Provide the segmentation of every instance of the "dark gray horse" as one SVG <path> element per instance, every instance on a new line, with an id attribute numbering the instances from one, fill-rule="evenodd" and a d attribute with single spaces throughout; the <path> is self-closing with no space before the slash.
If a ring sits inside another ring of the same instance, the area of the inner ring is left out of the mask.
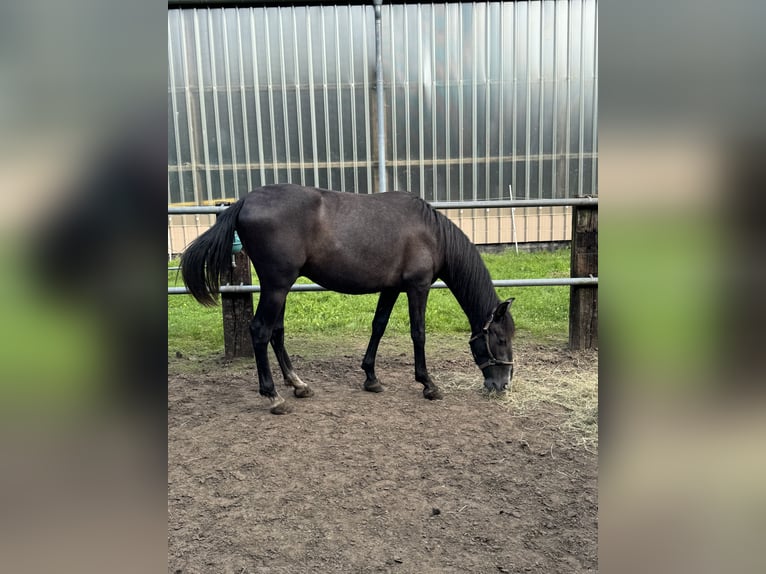
<path id="1" fill-rule="evenodd" d="M 271 413 L 286 413 L 286 405 L 274 387 L 267 351 L 270 341 L 285 379 L 297 397 L 310 397 L 314 392 L 296 375 L 284 346 L 284 317 L 286 296 L 298 276 L 304 276 L 328 289 L 349 294 L 381 293 L 372 324 L 372 335 L 361 366 L 366 375 L 364 389 L 375 393 L 384 390 L 375 374 L 376 351 L 399 293 L 407 293 L 415 362 L 415 379 L 424 385 L 423 395 L 430 400 L 443 397 L 427 371 L 425 356 L 425 310 L 431 284 L 441 278 L 451 290 L 467 316 L 472 330 L 470 347 L 488 390 L 504 392 L 513 374 L 511 338 L 515 329 L 509 308 L 513 299 L 500 302 L 491 282 L 490 275 L 473 243 L 448 219 L 413 194 L 398 192 L 370 195 L 358 195 L 287 184 L 268 186 L 256 189 L 221 213 L 215 225 L 190 244 L 181 258 L 181 271 L 185 284 L 196 300 L 205 305 L 215 305 L 219 285 L 231 262 L 231 245 L 236 230 L 259 278 L 262 292 L 250 327 L 258 373 L 260 394 L 271 399 Z"/>

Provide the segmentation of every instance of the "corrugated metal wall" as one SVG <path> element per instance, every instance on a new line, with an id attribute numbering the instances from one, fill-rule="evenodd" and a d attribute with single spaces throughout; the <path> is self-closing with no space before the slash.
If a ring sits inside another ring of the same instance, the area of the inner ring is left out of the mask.
<path id="1" fill-rule="evenodd" d="M 514 198 L 551 198 L 597 193 L 597 4 L 595 0 L 549 1 L 540 2 L 384 5 L 382 15 L 386 115 L 387 175 L 390 189 L 410 190 L 429 200 L 507 199 L 511 184 Z M 371 5 L 174 9 L 168 11 L 168 150 L 168 203 L 208 203 L 223 198 L 236 198 L 258 185 L 287 181 L 361 193 L 377 192 L 374 13 Z"/>

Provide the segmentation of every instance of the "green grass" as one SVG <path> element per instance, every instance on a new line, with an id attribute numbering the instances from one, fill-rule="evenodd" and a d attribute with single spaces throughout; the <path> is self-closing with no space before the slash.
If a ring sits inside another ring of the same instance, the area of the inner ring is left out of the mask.
<path id="1" fill-rule="evenodd" d="M 302 292 L 291 294 L 288 299 L 285 323 L 287 334 L 339 336 L 348 335 L 367 337 L 377 302 L 377 295 L 350 296 L 331 292 Z M 502 288 L 497 291 L 501 298 L 516 297 L 512 310 L 519 337 L 560 342 L 566 341 L 568 324 L 569 286 L 548 287 Z M 185 354 L 199 354 L 221 352 L 223 347 L 221 307 L 205 308 L 187 295 L 168 296 L 168 349 L 170 353 L 179 351 Z M 487 254 L 483 257 L 494 279 L 569 277 L 570 251 L 565 249 L 554 252 L 520 253 L 510 250 L 497 254 Z M 427 311 L 426 320 L 428 333 L 446 333 L 467 334 L 469 330 L 468 321 L 450 291 L 445 288 L 431 291 Z M 388 335 L 409 335 L 406 296 L 402 295 L 397 302 L 387 330 Z M 180 278 L 174 270 L 168 273 L 168 285 L 182 285 Z"/>

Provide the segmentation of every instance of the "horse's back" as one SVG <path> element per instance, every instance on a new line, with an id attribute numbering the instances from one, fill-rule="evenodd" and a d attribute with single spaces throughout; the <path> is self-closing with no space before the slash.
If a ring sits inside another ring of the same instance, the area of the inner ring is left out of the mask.
<path id="1" fill-rule="evenodd" d="M 247 195 L 239 219 L 243 225 L 267 221 L 271 219 L 277 220 L 299 216 L 310 216 L 313 210 L 316 210 L 321 202 L 322 193 L 320 189 L 302 187 L 292 184 L 276 184 L 255 189 Z"/>
<path id="2" fill-rule="evenodd" d="M 286 184 L 259 188 L 248 195 L 239 218 L 240 235 L 260 275 L 259 267 L 273 267 L 280 262 L 330 289 L 347 292 L 371 292 L 398 286 L 407 281 L 431 282 L 439 264 L 438 247 L 431 227 L 427 224 L 429 207 L 417 197 L 403 192 L 362 195 Z"/>
<path id="3" fill-rule="evenodd" d="M 412 194 L 398 191 L 368 195 L 361 195 L 293 184 L 275 184 L 253 190 L 247 197 L 239 219 L 242 225 L 271 225 L 284 223 L 307 233 L 309 227 L 321 226 L 325 232 L 345 233 L 361 227 L 368 232 L 386 233 L 392 231 L 391 226 L 409 229 L 423 226 L 423 219 L 418 212 L 424 208 L 428 209 L 427 204 Z"/>

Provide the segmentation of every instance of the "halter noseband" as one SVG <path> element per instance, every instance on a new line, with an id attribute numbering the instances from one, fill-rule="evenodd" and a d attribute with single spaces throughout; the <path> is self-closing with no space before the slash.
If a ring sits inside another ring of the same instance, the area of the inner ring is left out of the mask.
<path id="1" fill-rule="evenodd" d="M 508 361 L 497 359 L 492 352 L 489 343 L 489 328 L 494 319 L 494 313 L 486 323 L 482 329 L 481 333 L 472 336 L 469 340 L 469 344 L 475 361 L 481 370 L 489 366 L 494 366 L 498 365 L 505 366 L 512 366 L 514 361 Z M 484 346 L 478 345 L 478 351 L 474 343 L 480 339 L 484 339 Z M 481 356 L 485 350 L 484 356 Z"/>

